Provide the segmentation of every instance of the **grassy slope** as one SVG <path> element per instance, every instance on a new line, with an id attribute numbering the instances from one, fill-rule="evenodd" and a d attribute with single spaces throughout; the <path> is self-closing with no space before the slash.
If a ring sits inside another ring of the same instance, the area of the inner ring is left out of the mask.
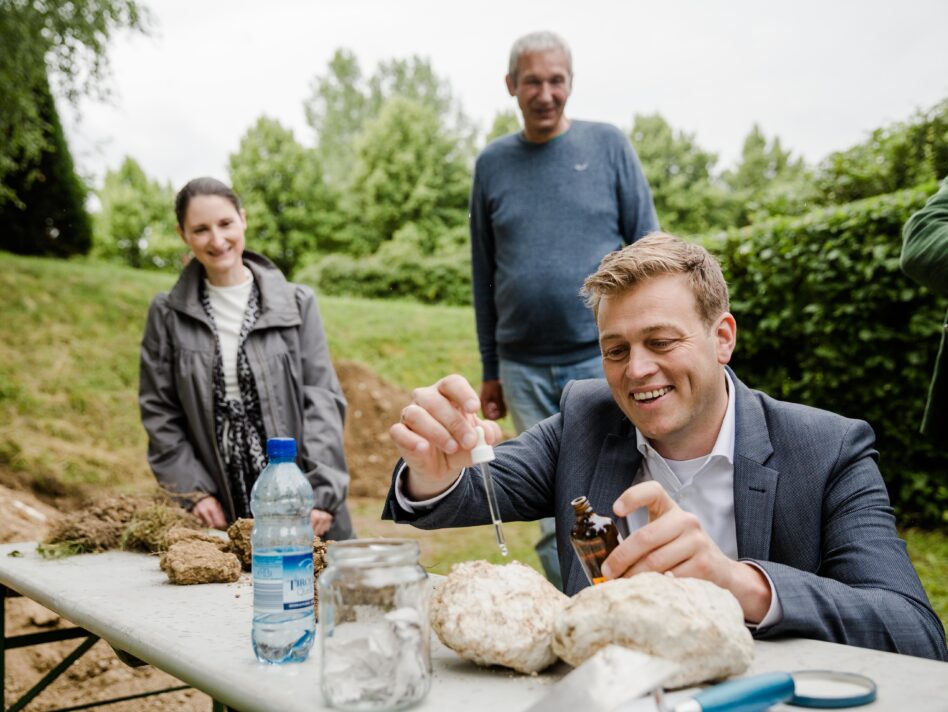
<path id="1" fill-rule="evenodd" d="M 145 439 L 138 417 L 136 397 L 138 347 L 148 302 L 154 293 L 169 288 L 174 277 L 108 265 L 17 257 L 0 252 L 0 467 L 54 490 L 64 483 L 136 490 L 154 484 L 144 459 Z M 476 384 L 480 371 L 471 309 L 424 306 L 403 302 L 321 297 L 320 304 L 334 357 L 362 362 L 393 383 L 406 389 L 429 382 L 450 371 L 460 372 Z M 429 533 L 378 521 L 380 501 L 361 500 L 352 504 L 361 535 L 415 536 L 421 540 L 424 562 L 434 572 L 445 573 L 452 562 L 474 558 L 500 559 L 489 527 Z M 907 531 L 910 552 L 942 621 L 948 619 L 948 537 L 944 533 Z M 535 524 L 507 523 L 504 529 L 514 557 L 537 566 L 532 547 L 536 534 Z"/>
<path id="2" fill-rule="evenodd" d="M 138 350 L 148 303 L 155 293 L 169 288 L 175 279 L 169 275 L 137 271 L 112 265 L 18 257 L 0 252 L 0 413 L 0 465 L 54 494 L 74 486 L 97 486 L 129 490 L 153 486 L 154 482 L 144 458 L 146 442 L 137 410 Z M 460 372 L 476 383 L 480 373 L 471 308 L 428 307 L 410 303 L 322 297 L 320 305 L 334 358 L 354 360 L 366 364 L 388 381 L 406 389 L 425 384 L 451 371 Z M 365 500 L 352 503 L 359 535 L 411 536 L 421 538 L 423 556 L 433 572 L 446 573 L 454 561 L 499 556 L 490 527 L 481 527 L 434 535 L 380 521 L 381 501 Z M 534 523 L 507 523 L 505 530 L 513 557 L 539 568 L 532 544 L 538 533 Z"/>

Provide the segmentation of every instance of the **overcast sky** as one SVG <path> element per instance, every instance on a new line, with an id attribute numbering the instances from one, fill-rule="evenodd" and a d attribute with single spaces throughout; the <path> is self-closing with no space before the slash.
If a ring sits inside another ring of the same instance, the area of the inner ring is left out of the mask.
<path id="1" fill-rule="evenodd" d="M 244 133 L 262 113 L 292 128 L 302 144 L 313 145 L 315 138 L 305 121 L 302 104 L 337 47 L 352 49 L 367 75 L 380 60 L 420 55 L 429 58 L 438 75 L 448 78 L 466 113 L 486 131 L 496 111 L 515 107 L 503 84 L 511 41 L 527 32 L 545 28 L 563 34 L 573 49 L 575 81 L 566 114 L 572 118 L 608 121 L 628 130 L 636 113 L 659 112 L 676 128 L 696 134 L 699 145 L 720 155 L 719 169 L 733 163 L 753 122 L 810 162 L 863 140 L 869 131 L 948 97 L 948 3 L 943 0 L 853 0 L 737 1 L 477 0 L 465 3 L 448 0 L 143 0 L 156 19 L 151 36 L 123 36 L 111 46 L 113 96 L 109 104 L 82 102 L 80 121 L 64 106 L 64 120 L 79 169 L 99 183 L 106 169 L 117 167 L 126 154 L 138 160 L 150 176 L 179 186 L 197 174 L 227 178 L 226 163 Z"/>

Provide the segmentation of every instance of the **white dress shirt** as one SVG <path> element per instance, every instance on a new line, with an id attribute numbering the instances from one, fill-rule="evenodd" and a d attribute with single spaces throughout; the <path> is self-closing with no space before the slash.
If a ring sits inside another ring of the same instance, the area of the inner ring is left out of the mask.
<path id="1" fill-rule="evenodd" d="M 725 371 L 728 396 L 728 403 L 724 419 L 714 446 L 709 454 L 692 460 L 682 461 L 668 460 L 660 455 L 637 428 L 636 433 L 637 448 L 643 456 L 640 468 L 633 480 L 633 484 L 653 480 L 658 481 L 681 508 L 697 517 L 705 531 L 724 554 L 732 559 L 737 560 L 737 545 L 734 499 L 735 401 L 733 396 L 734 386 L 729 374 Z M 447 491 L 424 501 L 410 501 L 403 491 L 403 475 L 406 469 L 404 465 L 397 475 L 395 494 L 399 506 L 410 513 L 433 506 L 457 487 L 463 476 L 463 471 Z M 765 571 L 754 563 L 747 561 L 765 576 L 771 591 L 771 605 L 763 620 L 754 627 L 772 625 L 782 620 L 782 609 L 772 581 Z M 648 514 L 646 508 L 641 508 L 625 517 L 631 533 L 648 522 Z"/>

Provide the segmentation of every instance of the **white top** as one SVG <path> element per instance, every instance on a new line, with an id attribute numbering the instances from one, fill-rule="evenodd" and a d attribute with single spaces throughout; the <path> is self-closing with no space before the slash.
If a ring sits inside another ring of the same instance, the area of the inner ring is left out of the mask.
<path id="1" fill-rule="evenodd" d="M 223 287 L 215 286 L 205 279 L 205 283 L 217 330 L 221 350 L 226 396 L 228 400 L 239 399 L 240 395 L 237 374 L 237 366 L 238 340 L 253 281 L 252 273 L 246 269 L 246 280 L 238 285 Z"/>

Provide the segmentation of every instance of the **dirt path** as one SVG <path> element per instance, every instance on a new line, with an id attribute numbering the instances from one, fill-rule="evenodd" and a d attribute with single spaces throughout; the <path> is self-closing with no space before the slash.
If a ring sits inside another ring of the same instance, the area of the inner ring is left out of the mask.
<path id="1" fill-rule="evenodd" d="M 338 362 L 336 366 L 349 406 L 345 436 L 347 459 L 352 477 L 351 492 L 353 496 L 384 497 L 388 490 L 394 453 L 387 434 L 389 426 L 397 421 L 400 410 L 409 400 L 408 394 L 387 384 L 366 368 L 352 362 Z M 131 668 L 122 663 L 107 644 L 100 641 L 63 675 L 27 706 L 29 712 L 38 712 L 180 685 L 180 681 L 151 667 Z M 41 540 L 45 535 L 48 523 L 60 511 L 32 494 L 22 473 L 15 473 L 0 467 L 0 543 Z M 6 661 L 4 707 L 9 706 L 80 643 L 74 640 L 7 651 Z M 209 712 L 212 702 L 208 696 L 192 689 L 110 705 L 102 708 L 116 712 Z M 18 597 L 6 601 L 6 633 L 12 635 L 71 627 L 70 623 L 28 599 Z M 59 500 L 58 507 L 65 508 L 76 506 L 74 502 Z"/>

